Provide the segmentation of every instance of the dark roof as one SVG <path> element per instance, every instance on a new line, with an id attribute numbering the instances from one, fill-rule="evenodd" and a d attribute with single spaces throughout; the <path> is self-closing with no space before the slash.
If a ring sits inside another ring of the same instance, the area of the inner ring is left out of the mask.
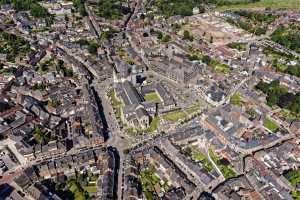
<path id="1" fill-rule="evenodd" d="M 16 179 L 15 177 L 14 181 L 20 188 L 24 188 L 23 189 L 28 187 L 31 183 L 31 181 L 28 176 L 23 173 L 18 177 Z"/>
<path id="2" fill-rule="evenodd" d="M 142 97 L 141 97 L 136 89 L 129 81 L 125 81 L 123 85 L 125 93 L 127 96 L 130 102 L 130 104 L 139 104 L 143 101 Z"/>
<path id="3" fill-rule="evenodd" d="M 136 112 L 137 116 L 139 119 L 143 117 L 148 116 L 148 115 L 147 111 L 143 108 L 141 108 L 141 107 L 137 109 Z"/>

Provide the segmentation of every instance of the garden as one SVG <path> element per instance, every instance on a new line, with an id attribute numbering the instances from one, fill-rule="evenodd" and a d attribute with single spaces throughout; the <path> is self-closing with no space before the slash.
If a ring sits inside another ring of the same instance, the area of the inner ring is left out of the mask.
<path id="1" fill-rule="evenodd" d="M 236 174 L 233 170 L 229 165 L 229 162 L 228 161 L 224 159 L 220 159 L 215 155 L 214 151 L 210 148 L 209 150 L 209 154 L 212 159 L 218 167 L 222 173 L 225 179 L 228 179 L 236 176 Z"/>

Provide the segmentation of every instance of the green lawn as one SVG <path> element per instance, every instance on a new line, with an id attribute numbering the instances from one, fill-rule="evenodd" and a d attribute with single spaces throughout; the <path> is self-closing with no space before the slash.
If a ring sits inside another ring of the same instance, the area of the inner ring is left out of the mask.
<path id="1" fill-rule="evenodd" d="M 147 102 L 148 101 L 155 103 L 161 103 L 161 101 L 158 95 L 154 92 L 153 93 L 149 93 L 144 96 L 144 98 Z"/>
<path id="2" fill-rule="evenodd" d="M 95 185 L 94 186 L 90 185 L 83 188 L 83 189 L 88 192 L 88 193 L 93 194 L 97 193 L 97 189 Z"/>
<path id="3" fill-rule="evenodd" d="M 73 193 L 76 200 L 86 200 L 86 198 L 83 193 L 83 192 L 79 190 L 81 189 L 77 186 L 75 182 L 71 183 L 69 186 L 69 190 Z"/>
<path id="4" fill-rule="evenodd" d="M 165 191 L 167 191 L 169 188 L 168 184 L 162 180 L 156 175 L 155 176 L 155 171 L 154 167 L 151 167 L 147 169 L 141 171 L 140 176 L 143 191 L 146 193 L 146 197 L 148 195 L 154 197 L 157 193 L 156 188 L 159 188 Z M 152 198 L 150 197 L 149 199 L 154 199 Z M 153 198 L 155 199 L 157 198 Z M 150 194 L 152 195 L 149 195 Z"/>
<path id="5" fill-rule="evenodd" d="M 193 148 L 192 149 L 192 158 L 193 160 L 201 162 L 201 163 L 205 169 L 207 169 L 209 172 L 213 170 L 213 165 L 209 162 L 208 158 L 199 151 L 197 149 Z"/>
<path id="6" fill-rule="evenodd" d="M 181 119 L 183 119 L 188 116 L 182 111 L 178 110 L 175 111 L 172 111 L 167 113 L 162 116 L 163 118 L 164 119 L 171 122 L 177 122 Z"/>
<path id="7" fill-rule="evenodd" d="M 153 117 L 153 118 L 148 129 L 147 130 L 148 132 L 152 132 L 156 130 L 158 126 L 160 121 L 159 117 L 155 116 L 157 117 Z"/>
<path id="8" fill-rule="evenodd" d="M 275 132 L 277 131 L 279 127 L 276 123 L 276 122 L 272 120 L 267 117 L 266 117 L 264 121 L 264 127 L 271 131 L 271 132 Z"/>
<path id="9" fill-rule="evenodd" d="M 89 172 L 88 177 L 89 175 L 89 180 L 90 182 L 94 182 L 97 181 L 98 177 L 99 176 L 95 175 L 91 172 Z"/>
<path id="10" fill-rule="evenodd" d="M 225 179 L 228 179 L 236 176 L 236 174 L 230 166 L 228 165 L 223 164 L 219 158 L 215 155 L 213 150 L 210 147 L 209 152 L 209 154 L 211 158 L 215 163 L 218 167 L 222 173 Z"/>
<path id="11" fill-rule="evenodd" d="M 238 93 L 233 94 L 230 98 L 230 103 L 233 105 L 240 106 L 241 105 L 241 101 L 240 96 Z"/>
<path id="12" fill-rule="evenodd" d="M 290 182 L 293 187 L 295 187 L 299 182 L 300 184 L 300 170 L 290 170 L 284 175 L 286 179 Z"/>
<path id="13" fill-rule="evenodd" d="M 225 64 L 218 64 L 214 66 L 213 65 L 213 69 L 217 72 L 220 73 L 224 73 L 224 74 L 228 73 L 229 69 L 229 66 Z"/>
<path id="14" fill-rule="evenodd" d="M 281 9 L 294 9 L 299 10 L 300 8 L 299 3 L 300 5 L 300 0 L 260 0 L 259 2 L 253 3 L 238 4 L 234 5 L 224 6 L 219 7 L 216 9 L 220 11 L 229 10 L 248 9 L 266 8 Z"/>

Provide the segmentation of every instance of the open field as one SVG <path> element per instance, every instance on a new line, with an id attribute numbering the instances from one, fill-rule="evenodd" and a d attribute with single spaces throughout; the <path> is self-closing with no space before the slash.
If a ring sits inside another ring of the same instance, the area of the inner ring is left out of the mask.
<path id="1" fill-rule="evenodd" d="M 251 37 L 251 36 L 241 29 L 224 22 L 221 18 L 216 17 L 212 15 L 207 16 L 203 15 L 196 15 L 189 17 L 189 23 L 182 26 L 182 32 L 185 30 L 190 32 L 190 33 L 195 39 L 200 38 L 212 43 L 217 46 L 223 45 L 229 43 L 240 40 L 242 38 L 247 38 Z M 211 38 L 213 38 L 212 42 Z"/>
<path id="2" fill-rule="evenodd" d="M 252 3 L 239 4 L 226 6 L 221 6 L 216 9 L 220 11 L 229 10 L 248 9 L 260 9 L 264 8 L 283 9 L 295 9 L 300 10 L 299 3 L 300 5 L 300 0 L 261 0 L 260 2 Z"/>

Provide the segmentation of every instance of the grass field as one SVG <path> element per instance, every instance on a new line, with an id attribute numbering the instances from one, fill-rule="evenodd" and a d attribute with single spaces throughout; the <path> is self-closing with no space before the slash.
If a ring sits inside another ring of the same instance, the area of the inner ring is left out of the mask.
<path id="1" fill-rule="evenodd" d="M 84 196 L 83 192 L 80 191 L 80 187 L 79 189 L 77 185 L 76 184 L 76 183 L 72 183 L 69 188 L 69 190 L 73 193 L 76 200 L 86 200 L 85 196 Z"/>
<path id="2" fill-rule="evenodd" d="M 223 164 L 215 154 L 213 150 L 211 149 L 209 149 L 209 154 L 211 158 L 218 167 L 222 173 L 225 179 L 228 179 L 236 176 L 236 174 L 230 166 L 228 165 Z"/>
<path id="3" fill-rule="evenodd" d="M 148 127 L 147 132 L 151 132 L 155 131 L 158 127 L 160 121 L 159 117 L 154 117 L 151 122 L 149 128 Z"/>
<path id="4" fill-rule="evenodd" d="M 229 10 L 246 9 L 250 9 L 269 8 L 278 9 L 282 8 L 289 9 L 293 9 L 300 10 L 300 5 L 299 7 L 300 1 L 300 0 L 261 0 L 261 1 L 254 3 L 236 4 L 237 5 L 223 6 L 219 7 L 216 9 L 220 11 Z"/>
<path id="5" fill-rule="evenodd" d="M 164 119 L 171 122 L 176 122 L 180 120 L 180 119 L 184 119 L 187 115 L 182 111 L 178 110 L 176 111 L 172 111 L 167 113 L 163 115 L 163 119 Z"/>
<path id="6" fill-rule="evenodd" d="M 196 161 L 201 162 L 201 164 L 202 164 L 204 168 L 206 168 L 209 172 L 213 170 L 213 165 L 209 162 L 208 158 L 199 151 L 197 149 L 193 148 L 192 151 L 192 159 Z"/>
<path id="7" fill-rule="evenodd" d="M 148 101 L 155 103 L 161 103 L 161 101 L 158 95 L 154 92 L 153 93 L 149 93 L 144 96 L 145 100 Z"/>
<path id="8" fill-rule="evenodd" d="M 277 132 L 275 131 L 280 127 L 275 123 L 277 122 L 275 122 L 267 117 L 266 117 L 264 121 L 264 127 L 265 127 L 269 130 L 273 132 Z"/>

